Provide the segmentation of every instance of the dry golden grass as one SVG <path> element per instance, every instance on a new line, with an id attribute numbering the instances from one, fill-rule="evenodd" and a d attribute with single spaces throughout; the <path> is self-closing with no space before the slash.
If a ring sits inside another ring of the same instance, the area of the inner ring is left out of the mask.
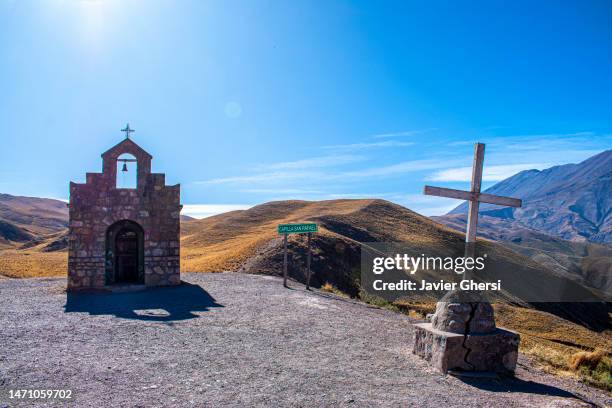
<path id="1" fill-rule="evenodd" d="M 606 356 L 604 350 L 596 350 L 592 352 L 582 351 L 573 354 L 568 357 L 565 353 L 546 347 L 546 345 L 535 345 L 525 353 L 534 358 L 541 368 L 548 372 L 559 376 L 576 378 L 586 383 L 605 390 L 612 391 L 612 359 Z"/>
<path id="2" fill-rule="evenodd" d="M 571 370 L 577 371 L 583 367 L 586 367 L 587 369 L 594 370 L 601 362 L 605 356 L 604 350 L 598 349 L 591 352 L 583 351 L 576 353 L 569 358 L 568 365 Z"/>
<path id="3" fill-rule="evenodd" d="M 181 252 L 181 270 L 187 272 L 206 272 L 235 271 L 260 249 L 279 236 L 276 231 L 277 225 L 283 223 L 316 221 L 325 218 L 366 230 L 378 241 L 407 242 L 418 251 L 425 249 L 451 253 L 457 247 L 461 246 L 463 238 L 457 233 L 405 208 L 382 200 L 364 199 L 360 200 L 296 201 L 282 201 L 263 204 L 246 211 L 234 211 L 207 218 L 182 223 Z M 1 265 L 0 274 L 11 276 L 40 276 L 65 275 L 67 266 L 65 260 L 63 265 L 55 261 L 50 262 L 48 269 L 41 268 L 45 259 L 60 259 L 55 255 L 41 253 L 37 256 L 37 247 L 24 251 L 0 251 L 0 258 L 6 258 Z M 498 257 L 511 257 L 510 252 L 492 248 L 491 252 L 497 253 Z M 333 232 L 321 227 L 319 236 L 338 236 Z M 41 259 L 38 265 L 33 259 Z"/>
<path id="4" fill-rule="evenodd" d="M 288 201 L 267 203 L 253 208 L 247 211 L 235 211 L 200 220 L 187 222 L 182 225 L 181 253 L 181 270 L 188 272 L 204 272 L 235 271 L 259 249 L 278 236 L 276 229 L 278 224 L 313 221 L 317 217 L 334 214 L 346 214 L 357 211 L 374 200 L 332 200 L 322 202 Z M 322 233 L 326 232 L 323 228 Z"/>
<path id="5" fill-rule="evenodd" d="M 561 352 L 567 357 L 579 351 L 601 349 L 610 350 L 612 342 L 612 334 L 610 330 L 598 333 L 549 313 L 532 309 L 522 308 L 504 304 L 495 304 L 495 308 L 497 325 L 519 332 L 521 336 L 521 349 L 526 352 L 535 346 L 544 344 L 548 348 Z"/>
<path id="6" fill-rule="evenodd" d="M 536 310 L 499 304 L 495 306 L 497 325 L 519 332 L 521 336 L 520 352 L 533 357 L 539 363 L 541 368 L 552 373 L 563 376 L 573 376 L 579 378 L 588 383 L 603 389 L 612 390 L 612 379 L 609 374 L 612 369 L 612 331 L 608 330 L 598 333 L 551 314 Z"/>
<path id="7" fill-rule="evenodd" d="M 65 276 L 67 272 L 67 251 L 49 252 L 40 252 L 35 249 L 30 250 L 8 250 L 0 252 L 0 275 L 16 278 L 44 277 L 57 276 Z"/>
<path id="8" fill-rule="evenodd" d="M 235 211 L 199 220 L 182 223 L 181 252 L 181 270 L 185 272 L 208 272 L 235 271 L 260 248 L 278 236 L 276 229 L 278 224 L 311 221 L 318 216 L 349 214 L 365 207 L 375 200 L 332 200 L 319 202 L 293 201 L 272 202 L 257 206 L 248 211 Z M 45 253 L 40 251 L 44 244 L 25 250 L 0 250 L 0 275 L 15 277 L 58 276 L 66 275 L 67 267 L 67 251 Z M 322 229 L 321 234 L 330 233 Z"/>
<path id="9" fill-rule="evenodd" d="M 321 291 L 332 293 L 334 292 L 335 288 L 333 285 L 328 282 L 325 282 L 324 285 L 321 286 Z"/>
<path id="10" fill-rule="evenodd" d="M 432 302 L 413 302 L 400 299 L 392 303 L 396 306 L 407 313 L 411 317 L 419 319 L 424 319 L 427 315 L 435 312 L 436 303 Z"/>
<path id="11" fill-rule="evenodd" d="M 325 292 L 332 293 L 338 296 L 347 298 L 351 297 L 349 295 L 343 292 L 330 283 L 328 282 L 327 282 L 322 285 L 320 289 Z"/>

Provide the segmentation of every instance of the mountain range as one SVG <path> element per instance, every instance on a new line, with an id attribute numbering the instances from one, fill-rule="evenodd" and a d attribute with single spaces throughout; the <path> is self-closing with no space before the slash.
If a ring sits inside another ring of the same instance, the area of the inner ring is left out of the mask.
<path id="1" fill-rule="evenodd" d="M 567 164 L 542 170 L 526 170 L 504 180 L 485 190 L 486 193 L 523 199 L 522 208 L 501 207 L 489 204 L 481 204 L 479 214 L 502 221 L 499 229 L 530 229 L 566 240 L 578 242 L 593 242 L 603 244 L 612 244 L 612 150 L 607 150 L 578 164 Z M 467 204 L 463 203 L 450 212 L 449 216 L 467 214 Z M 495 219 L 488 222 L 494 223 Z"/>
<path id="2" fill-rule="evenodd" d="M 578 164 L 566 164 L 539 171 L 531 170 L 523 171 L 498 183 L 487 189 L 486 193 L 520 198 L 524 201 L 521 208 L 501 207 L 489 204 L 482 204 L 479 209 L 478 236 L 504 243 L 509 248 L 524 255 L 550 269 L 562 272 L 585 285 L 612 292 L 612 150 L 607 150 Z M 454 229 L 465 230 L 467 218 L 467 204 L 463 203 L 444 216 L 432 218 Z"/>

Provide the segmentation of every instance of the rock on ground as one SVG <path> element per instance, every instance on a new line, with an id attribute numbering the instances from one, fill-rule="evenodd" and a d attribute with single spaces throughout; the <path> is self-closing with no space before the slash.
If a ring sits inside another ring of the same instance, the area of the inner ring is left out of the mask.
<path id="1" fill-rule="evenodd" d="M 422 407 L 565 406 L 611 405 L 612 401 L 605 393 L 573 381 L 560 379 L 535 370 L 521 357 L 516 378 L 463 380 L 438 373 L 412 353 L 414 328 L 406 316 L 320 292 L 307 292 L 298 283 L 292 283 L 293 289 L 284 289 L 279 278 L 233 273 L 183 274 L 183 286 L 129 293 L 66 295 L 64 279 L 0 279 L 0 406 L 59 406 L 61 401 L 8 400 L 8 389 L 72 389 L 74 398 L 66 405 L 77 406 L 175 407 L 190 406 L 416 406 Z"/>

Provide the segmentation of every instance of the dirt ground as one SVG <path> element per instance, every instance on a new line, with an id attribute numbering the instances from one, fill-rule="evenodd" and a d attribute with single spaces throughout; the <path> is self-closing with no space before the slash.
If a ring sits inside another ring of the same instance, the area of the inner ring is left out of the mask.
<path id="1" fill-rule="evenodd" d="M 540 406 L 551 407 L 584 406 L 612 406 L 612 399 L 606 393 L 569 379 L 557 378 L 538 371 L 522 356 L 515 378 L 470 380 L 441 375 L 412 353 L 413 329 L 410 320 L 405 316 L 320 292 L 306 292 L 301 284 L 293 283 L 294 289 L 284 289 L 279 278 L 233 273 L 183 274 L 184 284 L 178 287 L 123 293 L 66 295 L 65 280 L 58 278 L 17 279 L 0 278 L 0 406 L 158 407 L 207 406 L 397 406 L 442 407 Z M 69 401 L 8 399 L 10 389 L 71 389 L 73 398 Z"/>

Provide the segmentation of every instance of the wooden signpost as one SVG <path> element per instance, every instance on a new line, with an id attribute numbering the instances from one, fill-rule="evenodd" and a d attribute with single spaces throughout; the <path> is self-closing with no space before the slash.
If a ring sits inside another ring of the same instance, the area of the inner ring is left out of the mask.
<path id="1" fill-rule="evenodd" d="M 284 249 L 283 272 L 283 283 L 286 288 L 287 286 L 287 258 L 288 236 L 290 234 L 300 234 L 307 233 L 307 243 L 308 247 L 307 254 L 307 270 L 306 289 L 309 290 L 309 286 L 311 271 L 311 234 L 318 231 L 318 226 L 314 223 L 304 223 L 300 224 L 282 224 L 278 225 L 278 233 L 284 235 Z"/>

